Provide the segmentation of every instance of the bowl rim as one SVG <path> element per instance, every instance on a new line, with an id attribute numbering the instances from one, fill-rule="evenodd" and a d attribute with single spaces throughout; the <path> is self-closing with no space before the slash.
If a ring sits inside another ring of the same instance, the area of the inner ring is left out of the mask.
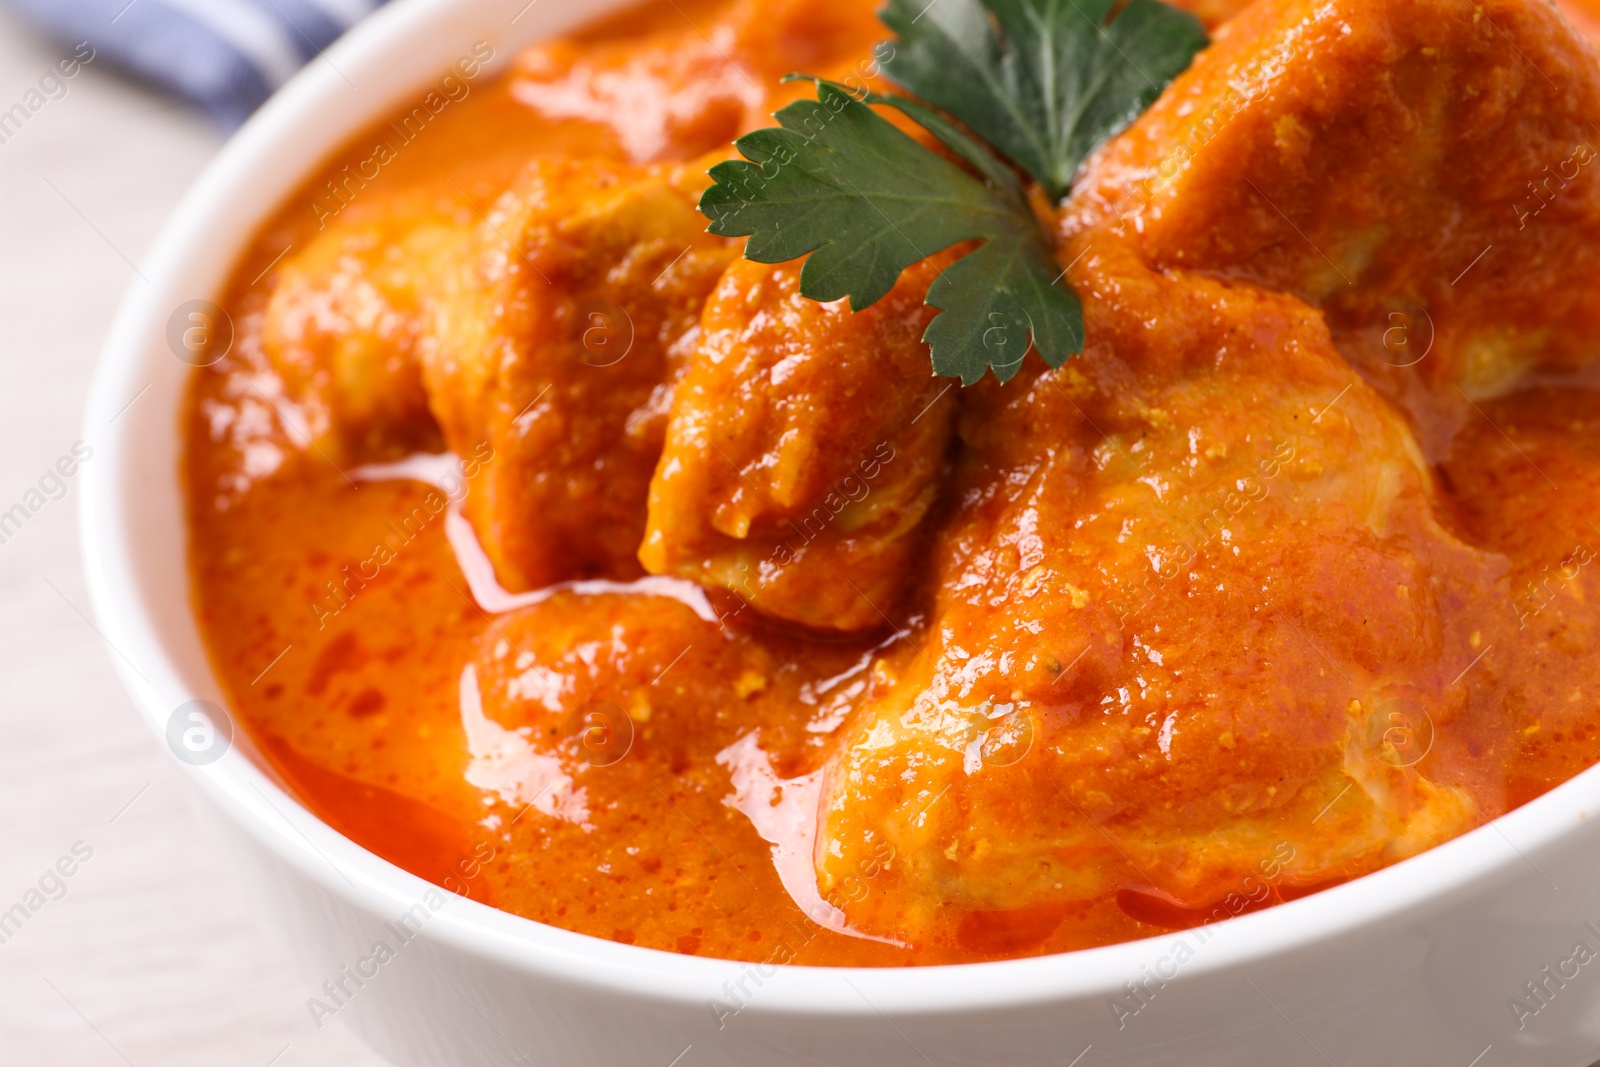
<path id="1" fill-rule="evenodd" d="M 762 992 L 741 1007 L 758 1014 L 857 1017 L 971 1012 L 1122 996 L 1124 982 L 1192 929 L 1050 956 L 980 963 L 890 968 L 817 967 L 711 959 L 622 944 L 538 923 L 450 893 L 400 869 L 337 833 L 280 788 L 235 745 L 220 761 L 203 768 L 182 766 L 183 772 L 245 832 L 322 889 L 379 916 L 392 917 L 437 893 L 444 898 L 424 932 L 431 939 L 516 970 L 603 992 L 703 1010 L 712 999 L 728 1004 L 729 988 L 753 969 L 763 981 Z M 95 372 L 85 419 L 85 439 L 95 441 L 97 462 L 83 466 L 79 528 L 89 595 L 115 668 L 153 732 L 162 737 L 171 703 L 160 694 L 215 692 L 215 680 L 184 669 L 159 631 L 136 579 L 135 548 L 126 520 L 128 463 L 141 447 L 134 423 L 113 420 L 157 357 L 168 311 L 187 294 L 175 283 L 185 265 L 229 214 L 239 215 L 237 188 L 280 163 L 279 152 L 316 123 L 338 123 L 328 102 L 345 91 L 348 72 L 373 72 L 386 57 L 449 25 L 526 8 L 520 0 L 393 0 L 291 79 L 226 145 L 182 199 L 157 240 L 115 318 Z M 1484 826 L 1388 868 L 1313 895 L 1209 926 L 1203 949 L 1173 982 L 1185 982 L 1316 949 L 1361 928 L 1394 929 L 1450 901 L 1487 892 L 1573 836 L 1600 798 L 1599 765 Z M 582 0 L 561 15 L 574 23 L 622 5 L 626 0 Z M 359 119 L 344 121 L 338 143 L 393 105 L 367 101 Z M 230 266 L 213 280 L 218 293 L 256 225 L 222 259 Z M 302 167 L 277 180 L 290 191 L 308 175 Z M 412 91 L 433 72 L 418 67 Z"/>

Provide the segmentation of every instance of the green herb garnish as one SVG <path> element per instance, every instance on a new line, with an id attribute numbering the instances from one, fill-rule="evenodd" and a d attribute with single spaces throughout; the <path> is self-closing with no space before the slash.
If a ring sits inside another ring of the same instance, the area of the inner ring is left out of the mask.
<path id="1" fill-rule="evenodd" d="M 982 242 L 939 274 L 926 298 L 939 311 L 923 337 L 932 349 L 933 371 L 973 384 L 991 368 L 1002 383 L 1016 374 L 1031 343 L 1050 366 L 1059 366 L 1083 347 L 1082 307 L 1057 267 L 1050 243 L 1016 175 L 989 150 L 997 150 L 1059 201 L 1086 154 L 1135 119 L 1208 41 L 1197 20 L 1153 0 L 1134 0 L 1107 22 L 1114 0 L 932 0 L 891 0 L 882 19 L 900 35 L 882 69 L 891 80 L 954 117 L 990 147 L 928 107 L 900 97 L 858 92 L 817 79 L 817 101 L 800 101 L 777 112 L 778 127 L 754 131 L 735 142 L 744 159 L 719 163 L 700 205 L 716 235 L 748 237 L 745 258 L 769 264 L 810 256 L 799 278 L 802 295 L 824 302 L 848 297 L 856 312 L 884 297 L 905 268 L 963 241 Z M 896 107 L 978 172 L 978 178 L 907 135 L 872 110 L 874 106 Z"/>
<path id="2" fill-rule="evenodd" d="M 882 20 L 900 36 L 892 56 L 882 64 L 885 75 L 902 88 L 953 115 L 1036 180 L 1057 200 L 1066 197 L 1079 164 L 1100 144 L 1130 125 L 1208 42 L 1203 26 L 1191 15 L 1154 0 L 1132 0 L 1108 23 L 1114 0 L 944 0 L 890 0 Z"/>

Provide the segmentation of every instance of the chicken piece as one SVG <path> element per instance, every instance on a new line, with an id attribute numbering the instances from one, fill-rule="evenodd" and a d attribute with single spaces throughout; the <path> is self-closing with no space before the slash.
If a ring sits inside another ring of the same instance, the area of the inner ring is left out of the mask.
<path id="1" fill-rule="evenodd" d="M 351 208 L 303 249 L 283 258 L 262 325 L 262 347 L 304 420 L 302 446 L 313 444 L 338 463 L 390 459 L 411 451 L 438 448 L 438 429 L 429 413 L 421 376 L 420 349 L 427 335 L 426 297 L 465 242 L 466 227 L 406 197 L 365 208 Z"/>
<path id="2" fill-rule="evenodd" d="M 822 714 L 816 679 L 848 677 L 862 650 L 842 645 L 770 645 L 739 629 L 720 626 L 702 596 L 686 584 L 657 580 L 645 591 L 588 595 L 561 590 L 537 605 L 497 619 L 483 633 L 475 658 L 463 671 L 460 689 L 466 780 L 481 790 L 506 833 L 505 866 L 486 872 L 494 899 L 524 915 L 606 938 L 630 930 L 629 941 L 650 947 L 731 958 L 768 958 L 773 944 L 751 945 L 746 933 L 805 921 L 786 887 L 786 870 L 810 880 L 809 849 L 795 845 L 772 824 L 776 817 L 811 836 L 793 773 L 816 765 L 826 738 L 793 709 L 808 705 Z M 703 910 L 669 903 L 717 892 L 719 878 L 756 889 L 728 897 L 718 924 L 705 924 Z M 568 860 L 552 866 L 552 853 Z"/>
<path id="3" fill-rule="evenodd" d="M 1201 916 L 1241 892 L 1283 892 L 1353 876 L 1447 840 L 1494 810 L 1462 766 L 1481 768 L 1448 742 L 1464 691 L 1451 681 L 1473 657 L 1468 633 L 1505 587 L 1502 562 L 1458 543 L 1433 518 L 1434 485 L 1402 418 L 1354 375 L 1333 347 L 1320 315 L 1294 298 L 1175 272 L 1150 272 L 1124 245 L 1088 249 L 1073 281 L 1085 304 L 1088 350 L 1056 372 L 1034 362 L 1009 386 L 980 385 L 961 416 L 968 453 L 957 481 L 958 506 L 935 552 L 933 621 L 873 670 L 880 683 L 828 771 L 816 856 L 821 891 L 859 930 L 909 941 L 954 938 L 969 951 L 986 952 L 997 930 L 1014 953 L 1016 927 L 1046 937 L 1072 906 L 1125 888 Z M 883 854 L 896 857 L 854 903 L 839 889 Z"/>
<path id="4" fill-rule="evenodd" d="M 519 56 L 512 74 L 513 97 L 550 118 L 580 120 L 612 128 L 621 156 L 636 163 L 689 159 L 724 147 L 742 132 L 770 124 L 768 94 L 778 89 L 780 78 L 794 71 L 823 71 L 847 60 L 869 68 L 873 45 L 888 36 L 869 2 L 816 4 L 810 0 L 734 0 L 709 6 L 710 10 L 661 9 L 655 18 L 630 10 L 627 37 L 602 42 L 569 37 L 528 49 Z"/>
<path id="5" fill-rule="evenodd" d="M 911 268 L 886 298 L 857 314 L 844 302 L 822 304 L 799 294 L 799 264 L 771 266 L 741 260 L 731 266 L 707 304 L 694 357 L 675 394 L 665 450 L 651 486 L 649 524 L 639 558 L 651 573 L 671 574 L 732 591 L 766 615 L 821 629 L 856 631 L 880 627 L 901 596 L 917 543 L 916 533 L 936 494 L 955 408 L 951 382 L 933 377 L 923 333 L 934 312 L 922 304 L 927 288 L 949 257 L 937 257 Z"/>
<path id="6" fill-rule="evenodd" d="M 471 247 L 434 298 L 434 342 L 424 354 L 424 376 L 431 408 L 452 448 L 460 455 L 476 454 L 485 441 L 494 453 L 467 499 L 465 508 L 504 587 L 518 591 L 583 576 L 630 577 L 641 573 L 635 554 L 644 531 L 648 486 L 662 446 L 672 381 L 693 344 L 701 306 L 737 249 L 732 243 L 708 235 L 695 201 L 708 180 L 703 165 L 643 170 L 591 160 L 539 161 L 533 163 L 476 228 Z"/>
<path id="7" fill-rule="evenodd" d="M 770 642 L 756 634 L 722 625 L 702 593 L 686 583 L 653 581 L 626 592 L 587 593 L 562 589 L 539 603 L 500 618 L 484 632 L 472 670 L 483 713 L 501 727 L 524 735 L 532 749 L 557 757 L 566 772 L 581 776 L 585 766 L 613 766 L 624 759 L 674 767 L 674 774 L 716 766 L 714 756 L 750 731 L 752 719 L 774 721 L 762 731 L 764 746 L 788 766 L 811 762 L 805 753 L 824 746 L 823 735 L 792 710 L 807 703 L 821 715 L 832 713 L 811 696 L 816 680 L 849 673 L 862 654 L 859 645 Z M 617 744 L 608 748 L 610 738 L 585 734 L 592 726 L 615 734 Z M 611 721 L 589 722 L 589 711 L 608 713 Z M 628 795 L 629 789 L 612 785 L 607 792 Z M 765 708 L 781 708 L 781 714 L 757 714 Z"/>
<path id="8" fill-rule="evenodd" d="M 499 620 L 484 633 L 468 684 L 488 721 L 523 739 L 508 746 L 538 757 L 494 763 L 495 746 L 482 742 L 497 731 L 469 721 L 466 728 L 473 761 L 467 777 L 512 804 L 529 803 L 548 785 L 540 810 L 559 815 L 565 806 L 588 809 L 582 782 L 589 769 L 630 762 L 611 773 L 626 774 L 644 765 L 712 765 L 715 754 L 746 728 L 740 707 L 760 694 L 784 665 L 764 647 L 736 631 L 720 627 L 707 607 L 666 595 L 561 593 Z M 549 786 L 555 776 L 570 781 L 569 787 Z M 671 667 L 672 684 L 655 684 Z"/>
<path id="9" fill-rule="evenodd" d="M 1600 392 L 1568 387 L 1531 389 L 1483 405 L 1458 438 L 1443 471 L 1459 505 L 1464 537 L 1508 556 L 1513 568 L 1509 598 L 1481 622 L 1485 659 L 1469 675 L 1468 682 L 1489 692 L 1499 688 L 1502 669 L 1515 665 L 1516 686 L 1501 701 L 1485 697 L 1485 714 L 1516 715 L 1522 752 L 1515 765 L 1520 777 L 1510 785 L 1509 804 L 1520 804 L 1588 768 L 1587 747 L 1565 743 L 1600 731 L 1594 693 L 1580 681 L 1600 639 Z"/>
<path id="10" fill-rule="evenodd" d="M 1064 223 L 1069 232 L 1100 224 L 1131 235 L 1151 265 L 1199 269 L 1299 294 L 1328 312 L 1339 345 L 1377 378 L 1422 378 L 1465 413 L 1456 385 L 1473 400 L 1507 391 L 1528 368 L 1573 368 L 1600 351 L 1600 303 L 1592 280 L 1600 273 L 1600 70 L 1593 50 L 1552 3 L 1509 0 L 1261 0 L 1220 29 L 1213 47 L 1094 162 Z"/>

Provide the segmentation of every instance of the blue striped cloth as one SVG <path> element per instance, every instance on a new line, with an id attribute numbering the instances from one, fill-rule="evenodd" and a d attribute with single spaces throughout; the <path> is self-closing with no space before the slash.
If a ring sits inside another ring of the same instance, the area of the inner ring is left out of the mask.
<path id="1" fill-rule="evenodd" d="M 384 0 L 3 0 L 8 6 L 20 10 L 48 32 L 72 44 L 87 41 L 100 57 L 193 101 L 229 129 L 241 124 L 276 88 Z"/>

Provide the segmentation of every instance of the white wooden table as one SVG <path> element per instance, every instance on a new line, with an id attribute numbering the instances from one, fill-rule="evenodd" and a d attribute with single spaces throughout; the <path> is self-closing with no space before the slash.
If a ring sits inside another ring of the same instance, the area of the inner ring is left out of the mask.
<path id="1" fill-rule="evenodd" d="M 0 1067 L 154 1067 L 381 1066 L 382 1062 L 337 1022 L 315 1030 L 305 1003 L 311 991 L 257 924 L 189 809 L 168 756 L 137 717 L 114 676 L 108 654 L 90 625 L 76 533 L 76 487 L 68 482 L 64 497 L 47 502 L 0 551 L 0 938 Z M 204 119 L 93 64 L 70 82 L 66 96 L 48 101 L 0 146 L 0 513 L 19 501 L 79 438 L 88 379 L 112 314 L 165 217 L 222 140 Z M 0 113 L 18 103 L 69 50 L 36 37 L 0 12 Z M 19 929 L 4 925 L 4 911 L 28 903 L 42 904 Z M 71 878 L 46 877 L 65 856 Z"/>

